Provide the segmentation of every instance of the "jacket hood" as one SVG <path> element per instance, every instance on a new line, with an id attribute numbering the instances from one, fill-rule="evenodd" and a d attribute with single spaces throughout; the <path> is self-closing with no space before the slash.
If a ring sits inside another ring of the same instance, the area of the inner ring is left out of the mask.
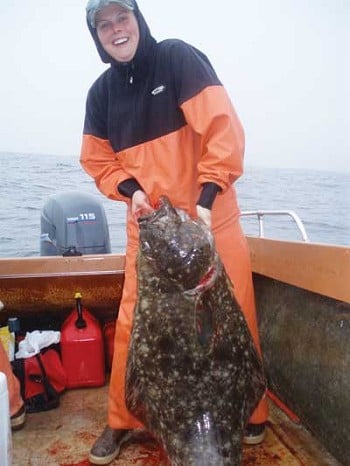
<path id="1" fill-rule="evenodd" d="M 131 62 L 135 67 L 147 58 L 147 57 L 152 50 L 156 42 L 152 36 L 149 28 L 135 0 L 135 7 L 133 11 L 137 20 L 139 28 L 140 37 L 138 46 L 134 57 Z M 96 47 L 101 59 L 105 63 L 109 63 L 114 66 L 125 67 L 126 63 L 117 61 L 106 52 L 102 46 L 97 35 L 96 28 L 92 27 L 89 20 L 88 14 L 86 18 L 89 30 L 95 43 Z"/>

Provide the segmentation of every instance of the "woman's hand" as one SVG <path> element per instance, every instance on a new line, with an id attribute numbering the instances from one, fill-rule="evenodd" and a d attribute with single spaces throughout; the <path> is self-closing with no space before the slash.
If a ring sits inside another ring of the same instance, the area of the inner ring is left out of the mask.
<path id="1" fill-rule="evenodd" d="M 138 191 L 135 191 L 131 199 L 131 210 L 133 216 L 134 214 L 135 218 L 137 218 L 143 215 L 153 212 L 154 209 L 151 207 L 149 199 L 145 192 L 141 190 L 136 190 Z"/>

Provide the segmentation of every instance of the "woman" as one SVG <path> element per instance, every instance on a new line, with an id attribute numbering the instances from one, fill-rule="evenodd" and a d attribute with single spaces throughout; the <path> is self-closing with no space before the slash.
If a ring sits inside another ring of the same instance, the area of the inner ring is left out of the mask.
<path id="1" fill-rule="evenodd" d="M 195 48 L 179 40 L 167 40 L 157 43 L 151 34 L 135 0 L 108 1 L 104 0 L 89 0 L 87 7 L 88 26 L 102 60 L 111 65 L 95 82 L 88 93 L 81 158 L 82 166 L 94 179 L 99 190 L 109 198 L 127 203 L 127 244 L 124 288 L 116 328 L 116 352 L 113 362 L 109 393 L 108 425 L 91 450 L 90 461 L 94 464 L 107 464 L 117 457 L 120 446 L 129 436 L 131 429 L 141 427 L 140 423 L 126 410 L 124 396 L 124 378 L 129 340 L 136 297 L 136 273 L 135 264 L 138 245 L 138 229 L 134 214 L 150 211 L 161 195 L 166 194 L 174 205 L 203 220 L 213 231 L 218 252 L 235 287 L 236 296 L 241 305 L 257 347 L 259 343 L 248 248 L 239 223 L 239 211 L 233 184 L 243 171 L 244 133 L 227 94 L 206 56 Z M 245 439 L 250 443 L 260 443 L 264 436 L 267 407 L 264 399 L 256 409 L 247 428 Z"/>

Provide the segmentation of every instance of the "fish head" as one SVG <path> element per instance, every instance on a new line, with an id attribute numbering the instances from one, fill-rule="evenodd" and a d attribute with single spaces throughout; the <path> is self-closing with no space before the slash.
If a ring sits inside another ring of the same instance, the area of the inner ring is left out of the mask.
<path id="1" fill-rule="evenodd" d="M 201 221 L 192 219 L 185 211 L 173 207 L 168 197 L 162 196 L 159 201 L 159 206 L 151 213 L 138 218 L 140 237 L 140 250 L 143 257 L 162 278 L 176 283 L 186 290 L 196 287 L 200 282 L 202 278 L 209 270 L 215 259 L 215 251 L 213 235 L 210 231 Z"/>

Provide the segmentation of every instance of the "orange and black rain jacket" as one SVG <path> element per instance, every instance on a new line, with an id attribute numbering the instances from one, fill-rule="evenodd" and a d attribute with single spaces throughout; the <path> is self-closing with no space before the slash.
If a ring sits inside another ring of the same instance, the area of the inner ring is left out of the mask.
<path id="1" fill-rule="evenodd" d="M 135 12 L 140 30 L 140 41 L 133 61 L 126 64 L 118 63 L 104 51 L 93 28 L 89 27 L 102 60 L 112 64 L 95 82 L 88 92 L 81 159 L 84 169 L 94 178 L 99 190 L 111 199 L 128 201 L 136 189 L 142 188 L 155 205 L 160 195 L 167 194 L 173 204 L 194 214 L 196 203 L 208 208 L 213 207 L 213 222 L 217 211 L 228 210 L 238 212 L 232 184 L 242 173 L 244 142 L 243 130 L 226 92 L 207 58 L 202 52 L 180 40 L 170 39 L 157 43 L 151 35 L 148 27 L 137 6 Z"/>

